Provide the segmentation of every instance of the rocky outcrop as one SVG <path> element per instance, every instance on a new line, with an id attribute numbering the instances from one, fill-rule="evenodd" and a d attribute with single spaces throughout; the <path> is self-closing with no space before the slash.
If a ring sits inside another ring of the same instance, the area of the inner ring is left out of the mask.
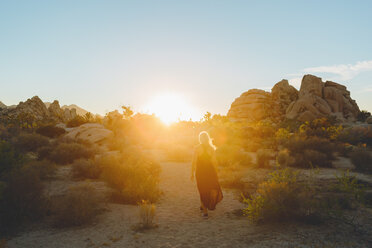
<path id="1" fill-rule="evenodd" d="M 0 108 L 0 119 L 12 120 L 13 119 L 27 120 L 28 122 L 39 121 L 58 121 L 66 122 L 76 117 L 76 109 L 64 109 L 60 108 L 59 102 L 56 100 L 52 103 L 45 104 L 38 96 L 35 96 L 30 99 L 24 102 L 21 102 L 16 106 L 12 108 L 9 107 L 5 108 Z"/>
<path id="2" fill-rule="evenodd" d="M 263 90 L 256 89 L 252 89 L 243 93 L 240 97 L 236 98 L 232 104 L 230 109 L 227 115 L 231 120 L 236 121 L 255 121 L 259 120 L 264 119 L 269 116 L 270 102 L 271 98 L 270 93 Z"/>
<path id="3" fill-rule="evenodd" d="M 67 138 L 73 139 L 77 140 L 78 139 L 89 142 L 98 144 L 103 142 L 113 136 L 113 132 L 112 131 L 105 128 L 102 124 L 92 123 L 89 123 L 81 125 L 78 127 L 73 128 L 66 130 L 69 132 L 64 136 Z"/>
<path id="4" fill-rule="evenodd" d="M 322 82 L 321 78 L 311 75 L 305 75 L 302 80 L 301 86 L 298 99 L 289 105 L 286 111 L 286 117 L 290 119 L 296 119 L 300 121 L 310 121 L 315 119 L 332 115 L 342 122 L 347 121 L 355 121 L 360 110 L 355 101 L 350 97 L 350 93 L 344 86 L 334 82 L 328 81 L 324 83 Z"/>
<path id="5" fill-rule="evenodd" d="M 5 104 L 0 101 L 0 109 L 6 109 L 7 107 Z"/>
<path id="6" fill-rule="evenodd" d="M 358 106 L 354 100 L 350 97 L 350 92 L 343 85 L 330 81 L 322 82 L 321 78 L 311 75 L 305 75 L 302 80 L 301 86 L 299 91 L 289 84 L 287 80 L 283 80 L 274 85 L 270 93 L 262 90 L 253 89 L 243 93 L 240 97 L 236 98 L 232 104 L 228 112 L 228 117 L 233 121 L 253 121 L 262 120 L 267 118 L 276 119 L 284 119 L 282 118 L 295 119 L 301 121 L 310 121 L 320 117 L 335 116 L 340 122 L 351 121 L 355 121 L 360 111 Z"/>
<path id="7" fill-rule="evenodd" d="M 29 100 L 28 98 L 26 102 L 20 102 L 15 109 L 13 109 L 11 114 L 15 116 L 26 115 L 34 119 L 35 120 L 41 120 L 45 119 L 49 117 L 49 113 L 48 110 L 45 105 L 38 96 L 35 96 L 30 99 Z"/>
<path id="8" fill-rule="evenodd" d="M 271 91 L 271 96 L 275 102 L 279 105 L 279 110 L 283 115 L 286 111 L 286 110 L 291 103 L 292 102 L 298 99 L 298 90 L 294 87 L 290 85 L 289 86 L 288 80 L 282 79 L 284 80 L 282 80 L 276 84 L 274 86 Z"/>
<path id="9" fill-rule="evenodd" d="M 59 103 L 56 99 L 54 102 L 49 105 L 48 109 L 49 113 L 49 115 L 55 119 L 62 121 L 64 120 L 63 112 L 61 108 L 60 107 Z"/>

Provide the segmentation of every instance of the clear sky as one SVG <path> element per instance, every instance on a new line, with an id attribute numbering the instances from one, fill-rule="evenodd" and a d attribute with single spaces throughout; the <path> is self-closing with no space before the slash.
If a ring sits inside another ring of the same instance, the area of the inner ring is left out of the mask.
<path id="1" fill-rule="evenodd" d="M 311 73 L 346 85 L 361 109 L 372 110 L 372 1 L 283 1 L 193 0 L 104 1 L 86 0 L 36 1 L 0 0 L 0 100 L 8 105 L 15 104 L 37 94 L 45 101 L 59 100 L 61 104 L 76 104 L 92 112 L 103 114 L 124 105 L 131 105 L 135 111 L 142 111 L 153 96 L 168 92 L 175 92 L 182 96 L 202 113 L 207 112 L 226 114 L 231 102 L 243 92 L 251 88 L 269 89 L 277 82 L 284 78 L 289 79 L 297 87 L 302 74 Z"/>

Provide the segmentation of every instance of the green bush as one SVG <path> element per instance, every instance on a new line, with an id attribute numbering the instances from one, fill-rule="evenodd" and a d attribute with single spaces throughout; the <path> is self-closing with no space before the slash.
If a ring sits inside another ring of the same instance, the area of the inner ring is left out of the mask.
<path id="1" fill-rule="evenodd" d="M 303 137 L 297 136 L 289 139 L 284 145 L 288 149 L 289 153 L 295 160 L 291 164 L 291 166 L 302 168 L 310 168 L 314 166 L 325 167 L 330 167 L 334 158 L 333 152 L 337 151 L 337 146 L 327 139 L 316 137 Z"/>
<path id="2" fill-rule="evenodd" d="M 372 158 L 371 151 L 370 151 L 365 148 L 359 148 L 354 151 L 350 153 L 350 158 L 352 162 L 355 166 L 357 171 L 372 173 Z"/>
<path id="3" fill-rule="evenodd" d="M 252 163 L 252 159 L 250 155 L 245 152 L 244 151 L 240 146 L 236 145 L 230 145 L 226 144 L 217 148 L 216 152 L 216 156 L 219 166 L 223 167 L 227 167 L 231 166 L 235 164 L 247 165 L 251 165 Z"/>
<path id="4" fill-rule="evenodd" d="M 135 204 L 143 200 L 146 200 L 152 202 L 156 202 L 160 195 L 159 182 L 160 166 L 156 163 L 139 152 L 135 151 L 130 152 L 130 148 L 126 153 L 115 155 L 107 155 L 101 158 L 97 161 L 102 169 L 102 177 L 110 186 L 116 190 L 113 196 L 113 200 L 118 202 L 125 203 Z"/>
<path id="5" fill-rule="evenodd" d="M 95 160 L 89 159 L 91 160 L 83 159 L 78 159 L 73 162 L 72 167 L 72 175 L 74 178 L 78 178 L 97 179 L 99 178 L 102 172 L 102 169 L 99 164 Z"/>
<path id="6" fill-rule="evenodd" d="M 20 226 L 24 221 L 28 221 L 40 219 L 46 212 L 47 202 L 43 194 L 43 185 L 40 179 L 38 170 L 29 166 L 24 166 L 20 168 L 13 169 L 7 178 L 0 202 L 0 227 L 9 230 Z"/>
<path id="7" fill-rule="evenodd" d="M 13 146 L 9 143 L 5 141 L 0 141 L 0 180 L 4 173 L 8 172 L 13 168 L 23 163 L 23 157 L 21 154 L 17 153 Z"/>
<path id="8" fill-rule="evenodd" d="M 81 158 L 86 158 L 86 159 L 90 158 L 94 156 L 94 150 L 83 145 L 78 143 L 59 143 L 61 144 L 57 144 L 55 148 L 53 148 L 53 149 L 49 155 L 49 159 L 54 162 L 58 164 L 67 164 L 71 163 L 75 160 Z"/>
<path id="9" fill-rule="evenodd" d="M 66 132 L 65 129 L 51 125 L 47 125 L 49 126 L 44 126 L 37 129 L 36 132 L 37 133 L 44 136 L 51 138 L 56 138 L 62 135 Z"/>
<path id="10" fill-rule="evenodd" d="M 91 223 L 100 212 L 100 203 L 102 201 L 95 190 L 92 186 L 87 184 L 84 184 L 73 187 L 71 187 L 66 195 L 59 199 L 55 200 L 52 209 L 53 214 L 54 212 L 54 226 L 58 227 L 62 227 L 79 226 Z"/>
<path id="11" fill-rule="evenodd" d="M 243 202 L 247 204 L 247 208 L 243 209 L 243 213 L 253 222 L 278 222 L 298 220 L 312 213 L 312 209 L 314 206 L 314 202 L 312 202 L 313 196 L 313 192 L 302 184 L 298 182 L 298 173 L 287 168 L 270 173 L 270 178 L 266 181 L 260 184 L 259 185 L 255 193 L 248 198 L 244 198 Z"/>
<path id="12" fill-rule="evenodd" d="M 257 158 L 256 159 L 256 164 L 258 168 L 269 168 L 270 166 L 270 162 L 273 158 L 273 156 L 272 152 L 265 150 L 258 150 L 256 154 Z"/>
<path id="13" fill-rule="evenodd" d="M 16 148 L 22 152 L 35 152 L 40 148 L 44 146 L 48 146 L 50 143 L 49 144 L 49 139 L 45 137 L 40 135 L 40 134 L 33 133 L 31 134 L 20 134 L 17 138 L 15 144 Z"/>
<path id="14" fill-rule="evenodd" d="M 48 179 L 55 174 L 57 168 L 55 164 L 55 163 L 52 162 L 48 160 L 41 160 L 39 161 L 31 161 L 27 162 L 24 166 L 26 167 L 30 167 L 30 169 L 34 169 L 39 175 L 40 179 L 45 180 L 43 179 Z"/>

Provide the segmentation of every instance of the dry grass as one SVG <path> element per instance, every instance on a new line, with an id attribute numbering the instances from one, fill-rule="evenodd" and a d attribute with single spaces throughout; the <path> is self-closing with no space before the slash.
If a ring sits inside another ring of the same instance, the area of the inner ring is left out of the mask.
<path id="1" fill-rule="evenodd" d="M 151 203 L 148 201 L 142 200 L 140 204 L 139 205 L 139 215 L 140 221 L 137 225 L 133 226 L 133 230 L 138 231 L 143 231 L 157 227 L 157 225 L 155 222 L 156 208 L 155 204 Z"/>
<path id="2" fill-rule="evenodd" d="M 54 227 L 60 227 L 79 226 L 87 224 L 92 223 L 97 215 L 101 212 L 100 205 L 101 200 L 92 185 L 84 184 L 69 188 L 67 195 L 55 201 L 53 205 L 52 210 L 55 214 L 54 221 Z"/>

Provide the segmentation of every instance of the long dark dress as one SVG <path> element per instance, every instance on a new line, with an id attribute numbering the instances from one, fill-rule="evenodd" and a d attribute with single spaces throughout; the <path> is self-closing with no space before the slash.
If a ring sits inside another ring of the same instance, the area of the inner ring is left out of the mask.
<path id="1" fill-rule="evenodd" d="M 215 210 L 216 204 L 220 202 L 223 198 L 223 196 L 220 185 L 219 185 L 217 173 L 212 161 L 212 156 L 208 153 L 206 148 L 202 146 L 202 152 L 198 154 L 196 164 L 196 169 L 195 174 L 197 185 L 198 190 L 200 194 L 200 198 L 203 204 L 206 208 L 210 210 Z"/>

